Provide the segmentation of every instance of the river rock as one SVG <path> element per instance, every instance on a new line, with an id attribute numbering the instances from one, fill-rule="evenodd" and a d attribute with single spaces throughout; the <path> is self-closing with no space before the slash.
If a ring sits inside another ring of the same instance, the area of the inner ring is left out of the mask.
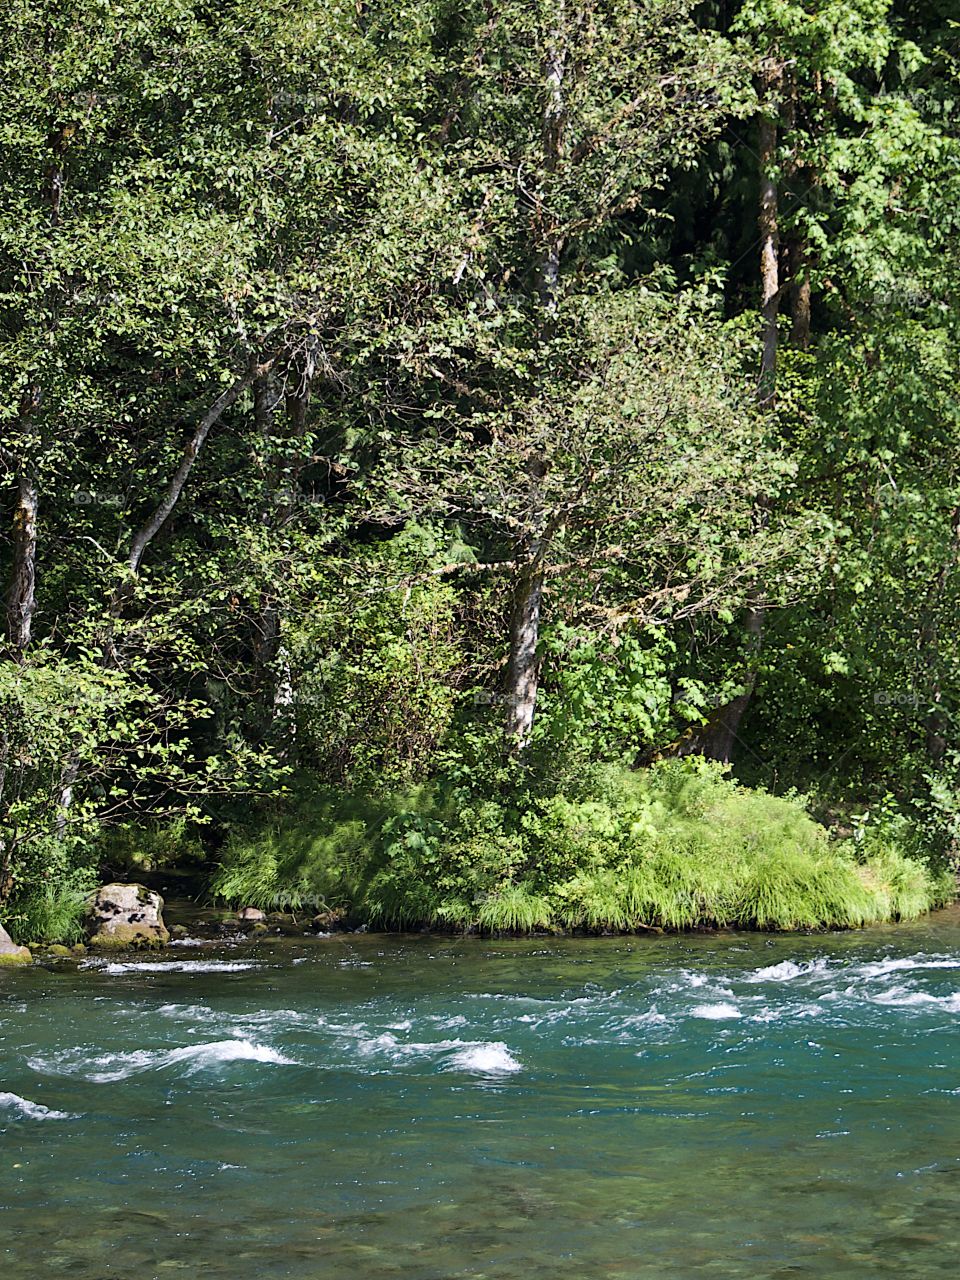
<path id="1" fill-rule="evenodd" d="M 166 945 L 170 936 L 162 920 L 163 898 L 139 884 L 112 883 L 101 887 L 89 900 L 87 906 L 87 923 L 90 945 L 101 948 L 152 948 Z"/>
<path id="2" fill-rule="evenodd" d="M 247 906 L 240 909 L 237 913 L 237 919 L 242 922 L 249 923 L 263 922 L 266 918 L 265 912 L 255 907 Z"/>
<path id="3" fill-rule="evenodd" d="M 16 945 L 1 924 L 0 927 L 0 966 L 11 966 L 32 963 L 32 956 L 30 950 L 26 947 Z"/>

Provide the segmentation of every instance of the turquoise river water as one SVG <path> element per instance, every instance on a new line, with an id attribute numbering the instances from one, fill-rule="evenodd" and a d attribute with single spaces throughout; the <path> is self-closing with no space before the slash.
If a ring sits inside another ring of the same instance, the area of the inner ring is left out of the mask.
<path id="1" fill-rule="evenodd" d="M 953 910 L 915 926 L 828 936 L 723 935 L 500 942 L 358 935 L 177 947 L 161 955 L 0 972 L 0 1274 L 13 1280 L 189 1277 L 311 1280 L 615 1278 L 956 1276 L 960 1261 L 960 913 Z"/>

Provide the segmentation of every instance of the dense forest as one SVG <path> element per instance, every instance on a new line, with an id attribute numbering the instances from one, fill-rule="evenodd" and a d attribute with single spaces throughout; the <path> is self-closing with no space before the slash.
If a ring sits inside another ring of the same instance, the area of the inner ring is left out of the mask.
<path id="1" fill-rule="evenodd" d="M 12 0 L 0 27 L 3 181 L 0 250 L 0 492 L 6 639 L 0 659 L 0 918 L 21 941 L 75 937 L 84 897 L 101 877 L 192 863 L 227 903 L 312 910 L 331 921 L 489 929 L 845 925 L 916 914 L 948 896 L 960 832 L 960 407 L 957 397 L 960 246 L 960 24 L 954 0 L 296 0 L 132 0 L 128 5 Z"/>

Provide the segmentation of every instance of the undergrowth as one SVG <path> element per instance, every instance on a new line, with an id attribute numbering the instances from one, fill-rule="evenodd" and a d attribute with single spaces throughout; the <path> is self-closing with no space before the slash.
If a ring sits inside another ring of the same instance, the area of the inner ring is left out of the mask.
<path id="1" fill-rule="evenodd" d="M 90 885 L 70 882 L 57 884 L 49 882 L 35 888 L 19 899 L 5 921 L 11 935 L 20 943 L 74 943 L 80 941 L 84 933 L 85 906 Z"/>
<path id="2" fill-rule="evenodd" d="M 212 887 L 226 901 L 266 908 L 337 909 L 354 921 L 395 928 L 442 926 L 496 933 L 543 930 L 630 931 L 648 928 L 744 927 L 777 930 L 850 927 L 917 916 L 952 896 L 952 882 L 917 858 L 906 828 L 887 823 L 839 844 L 806 812 L 801 796 L 779 797 L 738 786 L 716 765 L 692 757 L 636 772 L 610 766 L 585 771 L 575 783 L 568 777 L 561 793 L 519 781 L 502 789 L 496 801 L 476 782 L 436 783 L 378 796 L 313 791 L 298 812 L 259 830 L 234 833 Z"/>

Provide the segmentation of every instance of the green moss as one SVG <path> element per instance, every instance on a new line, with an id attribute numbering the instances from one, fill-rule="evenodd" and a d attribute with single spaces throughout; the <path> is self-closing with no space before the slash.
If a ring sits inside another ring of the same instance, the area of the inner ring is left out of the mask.
<path id="1" fill-rule="evenodd" d="M 24 947 L 19 947 L 12 951 L 4 951 L 0 952 L 0 967 L 17 967 L 31 964 L 33 959 L 32 955 L 28 948 Z"/>
<path id="2" fill-rule="evenodd" d="M 89 938 L 89 947 L 102 950 L 147 949 L 160 949 L 169 941 L 169 932 L 165 929 L 159 930 L 155 929 L 145 930 L 141 925 L 112 925 L 109 932 L 101 932 Z"/>

